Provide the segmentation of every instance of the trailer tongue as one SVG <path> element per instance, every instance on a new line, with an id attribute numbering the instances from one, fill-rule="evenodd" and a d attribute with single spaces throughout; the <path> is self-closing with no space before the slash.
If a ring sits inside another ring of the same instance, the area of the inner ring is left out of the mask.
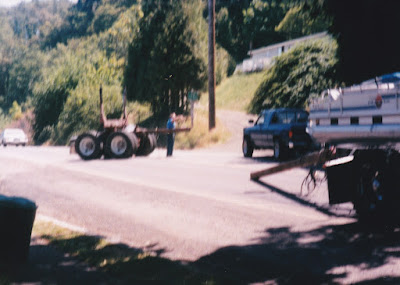
<path id="1" fill-rule="evenodd" d="M 400 213 L 398 207 L 400 200 L 400 155 L 399 151 L 400 133 L 400 111 L 399 107 L 400 93 L 400 73 L 393 73 L 376 78 L 348 88 L 326 90 L 320 97 L 310 101 L 310 113 L 307 131 L 315 141 L 321 144 L 324 148 L 319 152 L 311 153 L 296 160 L 283 163 L 274 167 L 249 174 L 252 180 L 257 180 L 265 176 L 291 169 L 297 167 L 324 166 L 327 176 L 329 199 L 330 204 L 352 202 L 357 213 L 361 217 L 374 217 L 383 215 L 387 218 L 394 216 L 399 223 Z"/>

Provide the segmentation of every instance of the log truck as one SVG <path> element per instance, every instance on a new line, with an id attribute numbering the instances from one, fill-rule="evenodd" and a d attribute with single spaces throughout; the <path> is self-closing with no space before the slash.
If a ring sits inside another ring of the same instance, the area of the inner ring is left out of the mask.
<path id="1" fill-rule="evenodd" d="M 129 158 L 134 155 L 139 156 L 147 156 L 153 152 L 157 144 L 156 134 L 165 134 L 190 131 L 193 126 L 193 111 L 192 114 L 192 126 L 189 128 L 179 128 L 173 129 L 162 128 L 148 129 L 133 125 L 128 125 L 128 119 L 126 109 L 126 88 L 123 94 L 123 116 L 119 119 L 107 119 L 104 111 L 103 102 L 102 89 L 101 86 L 99 91 L 100 103 L 100 125 L 99 129 L 86 132 L 74 137 L 70 141 L 70 153 L 76 153 L 84 160 L 100 159 L 104 154 L 104 158 L 113 158 L 118 159 L 125 158 Z"/>

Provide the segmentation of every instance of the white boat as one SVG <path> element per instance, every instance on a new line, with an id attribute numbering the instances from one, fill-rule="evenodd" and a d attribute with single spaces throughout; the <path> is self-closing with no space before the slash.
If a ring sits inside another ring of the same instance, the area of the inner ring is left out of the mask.
<path id="1" fill-rule="evenodd" d="M 356 143 L 377 144 L 392 142 L 400 142 L 400 111 L 399 107 L 400 93 L 400 72 L 388 74 L 350 87 L 325 90 L 320 97 L 312 100 L 309 105 L 309 119 L 307 131 L 318 143 L 325 144 L 345 143 L 348 142 Z"/>

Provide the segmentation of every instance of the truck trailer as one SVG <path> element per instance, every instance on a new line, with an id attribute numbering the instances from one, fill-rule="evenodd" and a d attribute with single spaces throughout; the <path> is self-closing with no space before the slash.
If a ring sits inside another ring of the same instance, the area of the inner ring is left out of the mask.
<path id="1" fill-rule="evenodd" d="M 375 78 L 350 87 L 325 90 L 319 97 L 310 100 L 307 131 L 315 142 L 321 145 L 321 150 L 301 157 L 296 160 L 283 163 L 271 168 L 251 173 L 250 178 L 255 181 L 262 177 L 297 167 L 307 167 L 312 166 L 326 171 L 330 205 L 351 202 L 359 218 L 369 218 L 383 215 L 387 218 L 400 218 L 399 204 L 400 200 L 400 155 L 399 151 L 400 135 L 400 111 L 399 107 L 400 93 L 400 71 Z"/>
<path id="2" fill-rule="evenodd" d="M 147 156 L 153 152 L 156 147 L 157 143 L 156 135 L 161 134 L 167 134 L 181 132 L 189 132 L 193 126 L 193 111 L 192 114 L 192 126 L 189 128 L 177 128 L 173 129 L 161 128 L 150 129 L 144 128 L 134 125 L 129 125 L 126 110 L 126 88 L 123 94 L 123 116 L 119 119 L 107 119 L 105 114 L 103 104 L 102 89 L 101 86 L 99 90 L 100 104 L 100 125 L 98 129 L 85 132 L 74 137 L 70 141 L 70 153 L 77 153 L 81 159 L 86 160 L 100 159 L 103 155 L 106 159 L 112 158 L 116 159 L 129 158 L 133 156 Z"/>

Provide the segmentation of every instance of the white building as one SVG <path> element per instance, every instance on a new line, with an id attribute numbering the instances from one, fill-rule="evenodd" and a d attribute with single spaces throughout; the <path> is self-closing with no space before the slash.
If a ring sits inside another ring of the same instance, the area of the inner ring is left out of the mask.
<path id="1" fill-rule="evenodd" d="M 247 53 L 251 58 L 246 59 L 240 64 L 236 66 L 235 72 L 239 71 L 244 72 L 252 72 L 261 70 L 265 69 L 270 66 L 274 58 L 278 56 L 287 51 L 297 44 L 305 42 L 311 40 L 322 38 L 327 36 L 327 31 L 303 37 L 287 41 L 252 50 Z"/>

